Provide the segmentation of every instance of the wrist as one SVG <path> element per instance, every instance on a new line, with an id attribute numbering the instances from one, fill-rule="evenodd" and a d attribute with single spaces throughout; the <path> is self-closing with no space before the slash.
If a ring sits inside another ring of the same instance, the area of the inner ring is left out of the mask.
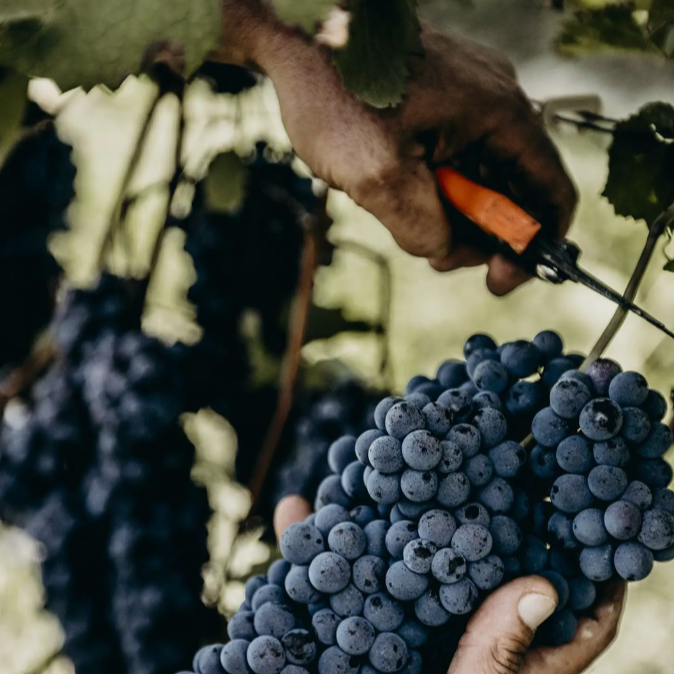
<path id="1" fill-rule="evenodd" d="M 273 45 L 288 29 L 274 15 L 272 10 L 261 0 L 222 0 L 222 42 L 213 56 L 215 60 L 249 67 L 266 72 L 266 55 L 274 49 Z"/>

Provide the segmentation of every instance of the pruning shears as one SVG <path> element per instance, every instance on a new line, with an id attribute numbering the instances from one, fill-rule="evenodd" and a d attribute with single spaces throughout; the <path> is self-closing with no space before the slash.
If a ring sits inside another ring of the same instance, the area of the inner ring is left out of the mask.
<path id="1" fill-rule="evenodd" d="M 447 167 L 441 167 L 436 170 L 436 176 L 443 194 L 452 206 L 475 224 L 493 240 L 494 247 L 528 273 L 548 282 L 558 284 L 568 281 L 580 283 L 625 309 L 642 318 L 672 338 L 674 334 L 662 322 L 580 267 L 577 262 L 581 252 L 580 248 L 568 239 L 551 239 L 546 237 L 539 222 L 506 196 L 472 181 L 454 169 Z"/>

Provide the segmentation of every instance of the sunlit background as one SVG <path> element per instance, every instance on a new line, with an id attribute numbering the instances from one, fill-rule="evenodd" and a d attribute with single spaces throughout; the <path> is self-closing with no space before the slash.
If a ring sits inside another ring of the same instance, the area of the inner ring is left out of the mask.
<path id="1" fill-rule="evenodd" d="M 441 360 L 460 354 L 461 345 L 472 332 L 487 331 L 501 341 L 531 337 L 543 328 L 560 331 L 571 351 L 588 352 L 613 313 L 613 305 L 582 287 L 568 283 L 558 288 L 534 281 L 505 299 L 496 299 L 485 290 L 483 268 L 441 275 L 397 249 L 387 231 L 343 195 L 335 193 L 328 198 L 335 224 L 330 235 L 336 242 L 356 242 L 383 256 L 392 273 L 392 311 L 388 334 L 394 389 L 402 389 L 406 380 L 417 372 L 430 375 Z M 425 3 L 430 19 L 505 50 L 516 63 L 523 87 L 536 100 L 572 94 L 600 94 L 606 114 L 621 118 L 652 99 L 674 102 L 674 67 L 645 56 L 595 56 L 573 61 L 558 56 L 551 47 L 558 19 L 554 12 L 533 2 L 479 1 L 472 6 L 437 0 Z M 109 199 L 119 181 L 153 91 L 150 82 L 130 78 L 114 95 L 103 91 L 58 93 L 46 82 L 35 83 L 32 95 L 59 112 L 59 133 L 75 147 L 78 198 L 71 210 L 71 231 L 52 242 L 54 250 L 75 283 L 85 283 L 93 272 L 92 255 L 113 206 Z M 646 224 L 616 217 L 609 203 L 599 196 L 606 178 L 608 137 L 567 127 L 551 130 L 580 191 L 581 201 L 571 237 L 583 248 L 583 265 L 616 289 L 623 289 L 646 237 Z M 69 663 L 49 656 L 58 650 L 60 634 L 58 623 L 42 610 L 38 548 L 20 532 L 0 528 L 0 674 L 69 673 Z M 184 154 L 196 172 L 211 152 L 232 149 L 245 154 L 256 140 L 265 139 L 280 150 L 288 148 L 271 87 L 265 86 L 238 98 L 213 95 L 205 84 L 194 84 L 187 95 L 186 110 L 191 123 Z M 592 669 L 596 674 L 671 673 L 671 635 L 674 631 L 674 567 L 658 565 L 648 580 L 632 586 L 619 639 Z M 214 562 L 227 558 L 236 529 L 235 522 L 247 512 L 249 494 L 232 480 L 236 441 L 229 424 L 215 414 L 204 412 L 187 420 L 187 430 L 200 451 L 194 478 L 207 484 L 215 515 L 211 524 L 211 549 Z M 166 209 L 167 190 L 152 188 L 169 174 L 177 105 L 167 99 L 155 122 L 134 190 L 141 195 L 128 219 L 137 240 L 151 242 Z M 377 266 L 366 258 L 338 249 L 333 265 L 319 271 L 314 292 L 319 306 L 344 306 L 349 318 L 376 318 L 381 308 Z M 651 385 L 667 395 L 674 384 L 674 348 L 660 333 L 635 317 L 629 318 L 607 353 L 627 368 L 644 372 Z M 192 269 L 176 233 L 160 263 L 160 276 L 168 282 L 155 284 L 156 311 L 147 319 L 146 330 L 190 341 L 196 338 L 194 327 L 174 310 L 181 290 L 191 282 Z M 375 336 L 347 334 L 325 342 L 314 342 L 304 349 L 308 361 L 340 358 L 366 381 L 379 385 L 379 342 Z M 664 251 L 657 252 L 636 301 L 674 327 L 674 276 L 663 272 Z M 232 567 L 241 577 L 276 554 L 251 533 L 237 548 Z M 236 607 L 243 593 L 238 581 L 221 588 L 220 606 L 225 613 Z M 207 573 L 207 583 L 218 588 L 218 580 Z"/>

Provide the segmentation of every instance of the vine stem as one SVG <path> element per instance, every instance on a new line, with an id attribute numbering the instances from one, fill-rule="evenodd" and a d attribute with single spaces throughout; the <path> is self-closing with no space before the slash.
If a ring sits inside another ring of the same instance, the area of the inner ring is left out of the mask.
<path id="1" fill-rule="evenodd" d="M 674 203 L 658 216 L 649 229 L 649 233 L 640 257 L 623 294 L 623 298 L 630 302 L 634 300 L 654 252 L 658 241 L 668 227 L 674 225 Z M 623 324 L 629 312 L 625 307 L 618 307 L 608 325 L 579 369 L 584 372 L 588 366 L 603 354 Z"/>

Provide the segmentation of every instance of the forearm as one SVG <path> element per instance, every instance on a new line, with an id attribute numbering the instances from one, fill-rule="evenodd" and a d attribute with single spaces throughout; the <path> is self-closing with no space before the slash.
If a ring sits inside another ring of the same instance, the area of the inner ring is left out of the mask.
<path id="1" fill-rule="evenodd" d="M 219 61 L 241 65 L 267 73 L 270 62 L 270 56 L 292 37 L 299 38 L 297 33 L 280 22 L 262 0 L 222 0 L 222 42 L 214 56 Z"/>

